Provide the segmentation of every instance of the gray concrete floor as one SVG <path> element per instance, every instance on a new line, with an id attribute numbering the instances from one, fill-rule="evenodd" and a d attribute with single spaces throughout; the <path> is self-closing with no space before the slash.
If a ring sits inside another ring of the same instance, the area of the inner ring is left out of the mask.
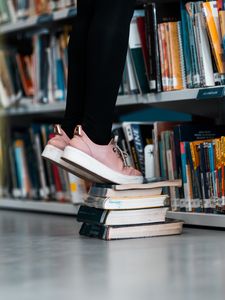
<path id="1" fill-rule="evenodd" d="M 12 300 L 75 299 L 134 300 L 156 299 L 191 300 L 199 299 L 210 300 L 225 299 L 225 232 L 185 228 L 183 235 L 179 236 L 105 242 L 100 240 L 79 237 L 78 232 L 80 226 L 73 218 L 67 217 L 16 212 L 0 211 L 0 300 Z"/>

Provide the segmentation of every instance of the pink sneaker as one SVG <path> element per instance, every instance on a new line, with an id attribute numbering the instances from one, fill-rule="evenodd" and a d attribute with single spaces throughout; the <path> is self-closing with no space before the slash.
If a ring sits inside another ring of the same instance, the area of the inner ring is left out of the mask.
<path id="1" fill-rule="evenodd" d="M 42 153 L 42 157 L 56 164 L 64 169 L 69 172 L 89 181 L 94 182 L 102 183 L 103 182 L 91 174 L 86 172 L 85 171 L 74 166 L 61 159 L 61 157 L 66 146 L 69 144 L 70 140 L 66 133 L 63 130 L 59 124 L 58 124 L 54 126 L 54 132 L 55 136 L 54 136 L 49 140 Z"/>
<path id="2" fill-rule="evenodd" d="M 113 140 L 107 145 L 98 145 L 92 142 L 85 133 L 79 124 L 75 129 L 74 134 L 74 138 L 70 139 L 69 145 L 66 146 L 62 156 L 63 160 L 96 176 L 100 180 L 106 182 L 110 182 L 118 184 L 139 183 L 143 183 L 143 178 L 140 172 L 133 168 L 128 166 L 126 162 L 126 156 L 127 154 L 123 152 Z"/>

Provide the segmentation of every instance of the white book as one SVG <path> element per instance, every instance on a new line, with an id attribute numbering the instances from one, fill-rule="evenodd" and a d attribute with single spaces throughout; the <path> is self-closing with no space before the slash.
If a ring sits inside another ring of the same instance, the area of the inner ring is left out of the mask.
<path id="1" fill-rule="evenodd" d="M 210 46 L 206 29 L 206 26 L 204 18 L 202 11 L 201 11 L 195 14 L 196 33 L 198 42 L 199 43 L 196 43 L 199 56 L 200 71 L 201 77 L 201 82 L 203 86 L 214 86 L 215 84 L 213 68 L 211 55 Z"/>
<path id="2" fill-rule="evenodd" d="M 128 81 L 131 93 L 138 93 L 139 91 L 137 76 L 136 75 L 133 64 L 131 57 L 130 49 L 128 49 L 127 56 L 127 60 L 126 58 L 127 64 L 127 69 Z"/>

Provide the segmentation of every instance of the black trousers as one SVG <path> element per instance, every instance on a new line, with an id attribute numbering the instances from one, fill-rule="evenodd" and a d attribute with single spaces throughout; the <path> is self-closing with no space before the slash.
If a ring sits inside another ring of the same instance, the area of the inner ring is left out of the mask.
<path id="1" fill-rule="evenodd" d="M 115 106 L 116 101 L 125 63 L 128 43 L 129 31 L 129 26 L 133 13 L 136 0 L 78 0 L 78 13 L 74 21 L 68 47 L 68 85 L 66 109 L 62 126 L 66 133 L 72 138 L 75 125 L 81 124 L 84 130 L 91 140 L 98 144 L 107 144 L 110 139 Z"/>

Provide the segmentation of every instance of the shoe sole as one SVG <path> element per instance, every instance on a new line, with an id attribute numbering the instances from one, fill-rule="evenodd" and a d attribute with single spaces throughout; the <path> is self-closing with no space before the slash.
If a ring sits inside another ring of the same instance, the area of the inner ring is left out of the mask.
<path id="1" fill-rule="evenodd" d="M 99 179 L 105 182 L 120 184 L 122 184 L 143 183 L 143 177 L 141 176 L 132 176 L 120 174 L 120 173 L 113 170 L 106 166 L 102 163 L 85 153 L 71 146 L 66 146 L 62 156 L 61 159 L 75 166 L 76 167 L 81 168 L 87 172 L 88 172 L 93 175 L 94 174 Z"/>
<path id="2" fill-rule="evenodd" d="M 74 166 L 61 159 L 61 158 L 63 154 L 63 150 L 60 149 L 52 145 L 46 145 L 44 150 L 42 153 L 42 157 L 50 162 L 55 164 L 62 168 L 68 172 L 73 174 L 85 180 L 92 181 L 90 182 L 104 183 L 93 175 L 80 168 Z"/>

